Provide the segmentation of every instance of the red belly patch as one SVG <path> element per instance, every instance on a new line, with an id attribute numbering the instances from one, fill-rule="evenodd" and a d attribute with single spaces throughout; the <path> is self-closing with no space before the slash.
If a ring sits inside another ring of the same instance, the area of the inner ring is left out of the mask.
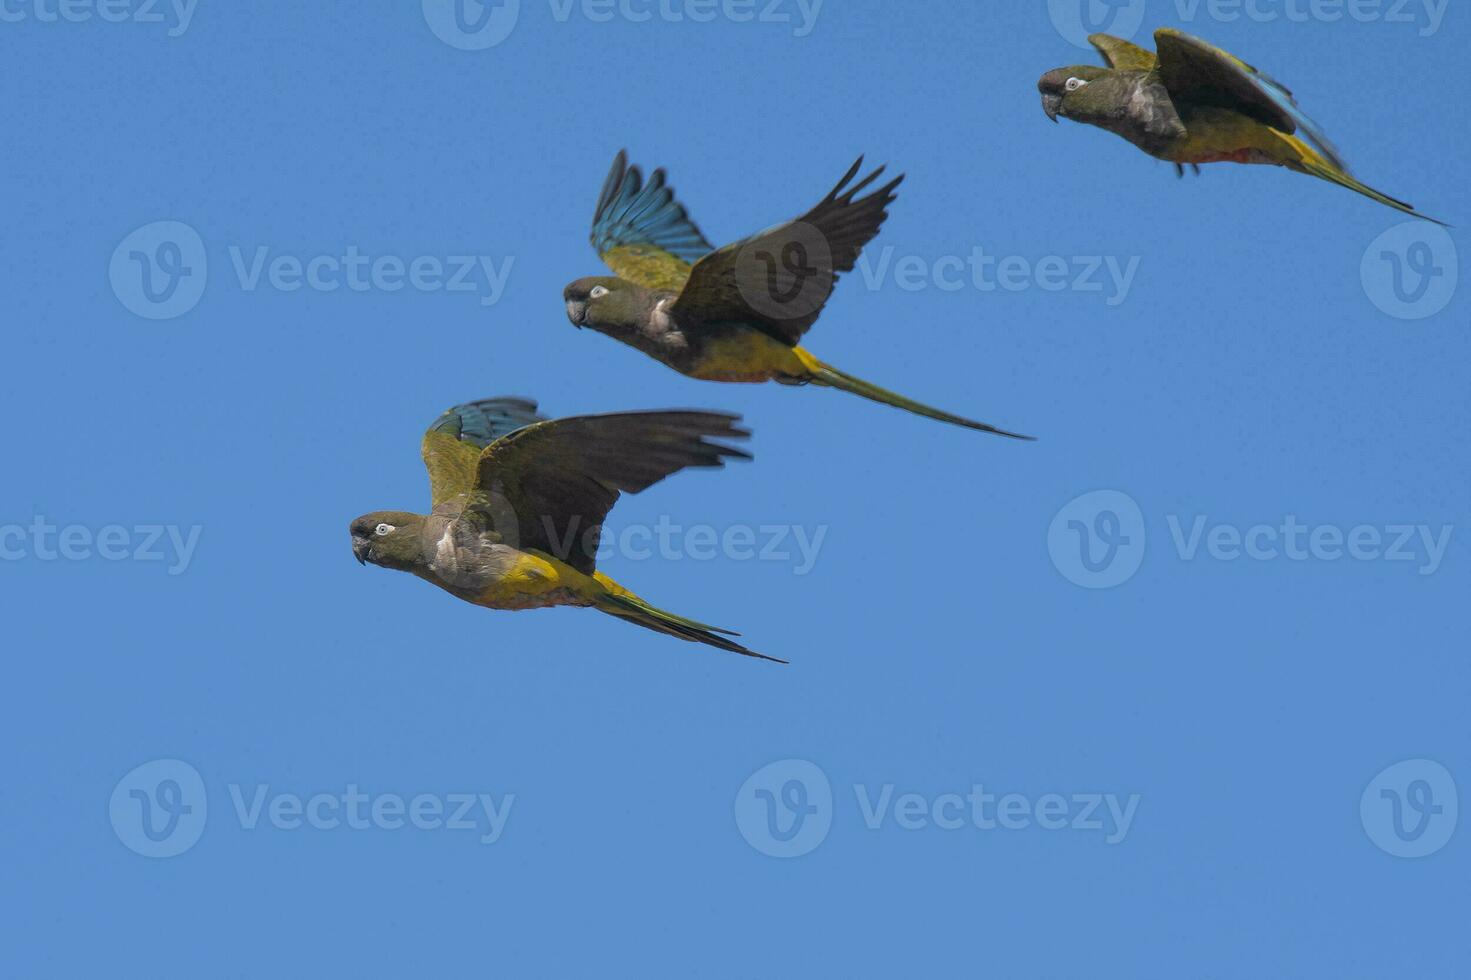
<path id="1" fill-rule="evenodd" d="M 1246 148 L 1224 153 L 1213 153 L 1201 155 L 1180 162 L 1196 164 L 1205 164 L 1219 162 L 1231 162 L 1245 164 L 1260 162 L 1266 162 L 1266 157 L 1258 150 Z"/>

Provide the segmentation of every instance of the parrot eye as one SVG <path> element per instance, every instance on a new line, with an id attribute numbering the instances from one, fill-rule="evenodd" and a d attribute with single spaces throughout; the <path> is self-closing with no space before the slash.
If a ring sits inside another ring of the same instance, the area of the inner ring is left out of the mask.
<path id="1" fill-rule="evenodd" d="M 394 526 L 386 523 L 381 523 L 376 526 L 375 533 L 378 536 L 385 536 L 397 529 Z"/>
<path id="2" fill-rule="evenodd" d="M 590 299 L 597 299 L 608 294 L 609 290 L 604 286 L 600 285 L 596 285 L 590 290 L 589 295 Z"/>
<path id="3" fill-rule="evenodd" d="M 1065 88 L 1067 92 L 1074 92 L 1088 84 L 1086 80 L 1076 77 L 1069 77 L 1065 83 Z"/>

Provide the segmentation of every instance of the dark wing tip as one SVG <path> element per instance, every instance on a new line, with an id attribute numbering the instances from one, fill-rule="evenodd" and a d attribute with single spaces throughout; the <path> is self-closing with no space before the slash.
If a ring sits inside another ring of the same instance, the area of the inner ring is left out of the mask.
<path id="1" fill-rule="evenodd" d="M 721 457 L 726 457 L 747 460 L 753 460 L 754 456 L 748 451 L 735 447 L 726 446 L 718 443 L 710 442 L 709 445 L 718 452 Z M 720 465 L 724 465 L 722 460 Z"/>

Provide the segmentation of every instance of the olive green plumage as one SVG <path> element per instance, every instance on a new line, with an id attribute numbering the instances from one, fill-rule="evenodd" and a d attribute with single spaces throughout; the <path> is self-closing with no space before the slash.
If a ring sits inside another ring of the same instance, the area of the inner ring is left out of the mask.
<path id="1" fill-rule="evenodd" d="M 1399 211 L 1434 221 L 1407 204 L 1353 179 L 1339 154 L 1320 129 L 1302 112 L 1290 90 L 1257 68 L 1195 37 L 1170 29 L 1155 32 L 1156 53 L 1122 39 L 1098 33 L 1089 38 L 1103 56 L 1108 67 L 1081 65 L 1056 69 L 1043 75 L 1038 84 L 1044 111 L 1053 121 L 1065 118 L 1099 127 L 1121 136 L 1151 155 L 1173 163 L 1182 175 L 1185 167 L 1218 162 L 1279 165 L 1345 187 Z"/>
<path id="2" fill-rule="evenodd" d="M 615 275 L 586 277 L 570 283 L 563 292 L 570 322 L 619 340 L 689 377 L 716 382 L 809 385 L 835 388 L 926 417 L 973 429 L 1023 439 L 1029 438 L 923 404 L 851 376 L 817 359 L 799 343 L 817 320 L 843 274 L 853 271 L 864 246 L 878 234 L 903 176 L 878 184 L 883 166 L 860 178 L 862 158 L 855 162 L 829 193 L 803 215 L 716 250 L 704 237 L 675 196 L 662 168 L 647 179 L 619 152 L 599 195 L 591 235 L 592 245 Z"/>
<path id="3" fill-rule="evenodd" d="M 516 610 L 568 605 L 590 607 L 668 635 L 771 661 L 726 637 L 737 635 L 655 608 L 595 569 L 603 521 L 622 493 L 638 493 L 682 469 L 722 467 L 727 459 L 750 457 L 726 442 L 748 436 L 732 415 L 693 411 L 634 412 L 547 420 L 537 413 L 535 402 L 503 397 L 461 405 L 442 414 L 422 437 L 421 451 L 430 479 L 431 512 L 377 511 L 356 518 L 350 525 L 353 553 L 359 562 L 411 573 L 464 600 L 487 608 Z"/>

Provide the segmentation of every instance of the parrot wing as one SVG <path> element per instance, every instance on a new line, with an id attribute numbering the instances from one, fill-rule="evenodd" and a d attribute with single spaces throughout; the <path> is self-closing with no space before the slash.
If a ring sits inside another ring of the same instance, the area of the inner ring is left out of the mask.
<path id="1" fill-rule="evenodd" d="M 447 503 L 463 502 L 475 489 L 478 464 L 482 449 L 504 436 L 525 426 L 545 420 L 538 412 L 536 403 L 523 398 L 501 397 L 459 405 L 444 412 L 424 434 L 421 445 L 421 454 L 430 477 L 432 506 L 437 509 Z"/>
<path id="2" fill-rule="evenodd" d="M 864 162 L 861 156 L 831 192 L 804 216 L 722 248 L 698 260 L 671 310 L 677 317 L 686 316 L 696 321 L 746 323 L 784 343 L 795 345 L 816 320 L 841 274 L 852 270 L 862 249 L 879 231 L 902 175 L 860 199 L 855 196 L 882 175 L 883 166 L 849 187 Z"/>
<path id="3" fill-rule="evenodd" d="M 637 493 L 687 467 L 722 467 L 727 457 L 750 458 L 744 451 L 712 440 L 745 438 L 750 433 L 736 425 L 739 416 L 697 411 L 654 411 L 571 417 L 534 423 L 492 442 L 478 457 L 475 489 L 465 515 L 478 519 L 522 550 L 535 549 L 557 557 L 585 574 L 593 574 L 600 526 L 622 492 Z"/>
<path id="4" fill-rule="evenodd" d="M 1135 70 L 1150 71 L 1156 68 L 1158 61 L 1155 54 L 1127 40 L 1102 33 L 1095 33 L 1088 37 L 1089 42 L 1100 52 L 1109 68 L 1121 70 Z"/>
<path id="5" fill-rule="evenodd" d="M 655 290 L 679 291 L 687 281 L 692 263 L 713 250 L 668 185 L 664 169 L 656 169 L 645 184 L 640 168 L 628 165 L 626 151 L 619 151 L 600 194 L 591 232 L 591 244 L 615 275 Z"/>
<path id="6" fill-rule="evenodd" d="M 1157 70 L 1169 94 L 1176 102 L 1192 103 L 1234 110 L 1288 134 L 1299 132 L 1338 169 L 1347 169 L 1340 155 L 1318 126 L 1299 107 L 1291 91 L 1275 79 L 1238 58 L 1197 38 L 1173 29 L 1164 28 L 1155 33 L 1159 64 Z"/>

